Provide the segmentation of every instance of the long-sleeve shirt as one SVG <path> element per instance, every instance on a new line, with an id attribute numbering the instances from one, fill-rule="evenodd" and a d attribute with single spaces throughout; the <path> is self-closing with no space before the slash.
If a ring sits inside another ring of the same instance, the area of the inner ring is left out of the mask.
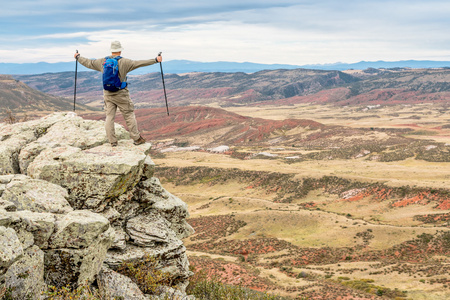
<path id="1" fill-rule="evenodd" d="M 133 60 L 122 57 L 118 62 L 119 68 L 119 77 L 122 82 L 126 81 L 126 74 L 138 68 L 150 65 L 157 63 L 157 59 L 139 60 Z M 90 69 L 98 71 L 103 73 L 103 63 L 105 62 L 106 58 L 93 59 L 89 59 L 81 56 L 78 57 L 78 62 L 84 66 Z M 119 94 L 128 93 L 128 88 L 126 87 L 125 89 L 114 92 L 104 90 L 104 96 L 111 96 Z M 113 54 L 109 57 L 115 57 Z"/>

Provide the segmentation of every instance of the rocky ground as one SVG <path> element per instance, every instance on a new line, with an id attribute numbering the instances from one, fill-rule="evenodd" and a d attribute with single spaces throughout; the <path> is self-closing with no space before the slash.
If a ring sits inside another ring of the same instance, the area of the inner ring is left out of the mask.
<path id="1" fill-rule="evenodd" d="M 167 294 L 180 298 L 186 297 L 185 291 L 191 272 L 182 240 L 194 232 L 185 220 L 189 215 L 186 204 L 163 188 L 157 178 L 153 177 L 154 164 L 148 154 L 151 144 L 134 146 L 125 129 L 119 125 L 116 129 L 120 140 L 118 147 L 112 148 L 106 140 L 103 121 L 86 121 L 73 113 L 56 113 L 40 119 L 16 124 L 0 124 L 0 292 L 14 299 L 41 299 L 41 294 L 50 286 L 75 288 L 81 285 L 88 284 L 106 296 L 127 299 L 157 299 Z M 170 276 L 171 286 L 162 286 L 152 295 L 143 293 L 131 279 L 117 272 L 118 267 L 126 263 L 139 261 L 148 256 L 153 257 L 157 260 L 157 268 Z"/>

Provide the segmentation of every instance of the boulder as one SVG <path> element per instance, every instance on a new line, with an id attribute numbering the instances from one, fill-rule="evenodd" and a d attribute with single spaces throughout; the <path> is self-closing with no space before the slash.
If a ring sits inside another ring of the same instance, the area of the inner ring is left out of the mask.
<path id="1" fill-rule="evenodd" d="M 154 246 L 159 243 L 169 243 L 175 241 L 177 238 L 174 232 L 170 228 L 170 223 L 158 214 L 154 212 L 152 212 L 144 215 L 140 215 L 136 217 L 129 220 L 126 225 L 126 231 L 130 237 L 130 241 L 135 244 L 144 247 L 149 247 Z"/>
<path id="2" fill-rule="evenodd" d="M 170 287 L 164 286 L 162 286 L 158 288 L 157 293 L 158 294 L 157 298 L 151 298 L 153 299 L 164 300 L 168 299 L 175 300 L 193 300 L 197 299 L 193 296 L 189 296 L 184 293 L 179 289 L 177 289 Z"/>
<path id="3" fill-rule="evenodd" d="M 10 182 L 16 175 L 10 174 L 8 175 L 0 175 L 0 184 L 6 184 Z"/>
<path id="4" fill-rule="evenodd" d="M 125 250 L 126 248 L 127 238 L 128 240 L 126 232 L 120 227 L 113 227 L 113 228 L 115 232 L 115 238 L 112 245 L 110 249 L 113 250 Z"/>
<path id="5" fill-rule="evenodd" d="M 136 185 L 140 180 L 142 175 L 144 162 L 146 158 L 145 151 L 149 149 L 149 145 L 139 148 L 134 146 L 131 141 L 122 142 L 120 147 L 113 148 L 108 144 L 85 150 L 68 146 L 44 150 L 28 167 L 28 175 L 34 178 L 42 179 L 59 185 L 70 190 L 69 201 L 73 207 L 78 209 L 83 208 L 96 209 L 105 199 L 118 197 Z"/>
<path id="6" fill-rule="evenodd" d="M 150 156 L 147 156 L 144 161 L 143 170 L 143 178 L 152 178 L 154 174 L 155 168 L 155 164 L 151 158 Z"/>
<path id="7" fill-rule="evenodd" d="M 15 174 L 20 173 L 19 160 L 19 153 L 24 146 L 35 141 L 46 133 L 49 128 L 56 123 L 60 122 L 65 119 L 77 117 L 75 113 L 55 113 L 40 119 L 31 121 L 13 124 L 6 124 L 0 123 L 0 175 L 5 174 Z"/>
<path id="8" fill-rule="evenodd" d="M 42 137 L 30 143 L 21 150 L 19 157 L 19 164 L 21 173 L 26 174 L 29 165 L 43 150 L 67 146 L 82 149 L 90 149 L 108 142 L 103 122 L 99 121 L 85 120 L 79 117 L 73 117 L 69 118 L 65 118 L 51 126 Z M 129 139 L 129 133 L 120 125 L 116 125 L 116 136 L 120 139 Z"/>
<path id="9" fill-rule="evenodd" d="M 138 187 L 139 200 L 145 203 L 148 203 L 153 210 L 169 221 L 169 228 L 176 234 L 177 238 L 182 239 L 194 233 L 193 229 L 185 220 L 189 215 L 187 205 L 180 199 L 170 193 L 161 186 L 160 182 L 157 178 L 153 177 L 140 183 Z"/>
<path id="10" fill-rule="evenodd" d="M 13 297 L 19 299 L 38 299 L 45 284 L 61 287 L 68 285 L 73 288 L 97 281 L 105 294 L 113 297 L 129 299 L 149 299 L 129 279 L 111 270 L 126 262 L 136 262 L 149 257 L 155 257 L 159 264 L 157 268 L 168 273 L 179 291 L 168 287 L 160 289 L 160 296 L 152 295 L 155 299 L 168 296 L 182 297 L 191 274 L 185 248 L 181 239 L 194 231 L 185 221 L 189 215 L 186 204 L 163 188 L 158 179 L 153 177 L 155 165 L 148 154 L 151 147 L 149 143 L 135 146 L 124 128 L 116 124 L 116 133 L 119 139 L 118 147 L 112 147 L 107 141 L 103 122 L 84 120 L 73 113 L 56 113 L 41 119 L 9 125 L 0 124 L 0 281 L 16 291 Z"/>
<path id="11" fill-rule="evenodd" d="M 110 269 L 115 269 L 124 263 L 135 262 L 141 261 L 147 257 L 153 257 L 160 262 L 160 267 L 161 271 L 169 273 L 174 284 L 177 284 L 186 280 L 194 274 L 189 269 L 189 264 L 186 253 L 186 249 L 180 240 L 177 240 L 172 243 L 166 244 L 165 245 L 161 244 L 153 247 L 149 247 L 145 248 L 132 245 L 127 245 L 126 249 L 121 251 L 108 251 L 105 263 Z"/>
<path id="12" fill-rule="evenodd" d="M 3 226 L 6 227 L 10 225 L 13 219 L 9 212 L 5 210 L 6 209 L 0 207 L 0 226 Z"/>
<path id="13" fill-rule="evenodd" d="M 84 248 L 77 249 L 67 248 L 50 249 L 45 252 L 44 262 L 45 270 L 44 269 L 46 283 L 57 287 L 61 287 L 69 285 L 74 288 L 80 285 L 92 283 L 99 272 L 105 259 L 107 251 L 111 246 L 114 240 L 114 230 L 111 228 L 101 234 L 94 240 L 92 244 Z"/>
<path id="14" fill-rule="evenodd" d="M 68 248 L 75 249 L 87 247 L 96 241 L 100 235 L 109 229 L 109 221 L 101 215 L 92 212 L 88 210 L 75 210 L 59 218 L 56 222 L 56 232 L 53 234 L 49 243 L 49 248 Z"/>
<path id="15" fill-rule="evenodd" d="M 112 207 L 106 207 L 100 214 L 106 218 L 107 218 L 110 223 L 111 223 L 117 220 L 121 217 L 121 215 L 117 210 Z"/>
<path id="16" fill-rule="evenodd" d="M 44 289 L 44 252 L 37 246 L 33 246 L 25 251 L 22 257 L 10 266 L 5 274 L 5 286 L 10 292 L 10 296 L 14 299 L 25 299 L 36 300 L 41 299 L 41 294 Z"/>
<path id="17" fill-rule="evenodd" d="M 2 129 L 0 126 L 0 175 L 9 174 L 15 174 L 20 173 L 18 158 L 21 148 L 25 146 L 28 143 L 36 139 L 34 132 L 30 130 L 26 131 L 22 131 L 21 128 L 10 129 L 9 134 L 3 134 L 2 136 L 2 131 L 5 131 L 4 125 Z M 7 125 L 6 129 L 8 129 Z"/>
<path id="18" fill-rule="evenodd" d="M 8 268 L 17 260 L 23 255 L 23 248 L 21 243 L 16 233 L 13 229 L 0 226 L 0 268 Z"/>
<path id="19" fill-rule="evenodd" d="M 39 213 L 28 211 L 18 211 L 13 214 L 14 216 L 14 221 L 12 221 L 9 227 L 13 228 L 18 233 L 25 232 L 30 234 L 32 242 L 31 245 L 37 245 L 41 249 L 47 249 L 49 240 L 51 236 L 55 231 L 56 226 L 55 224 L 57 219 L 55 215 L 51 213 Z M 26 242 L 22 241 L 23 245 Z"/>
<path id="20" fill-rule="evenodd" d="M 109 299 L 117 299 L 140 300 L 147 300 L 147 299 L 139 288 L 131 279 L 116 272 L 104 266 L 100 271 L 97 277 L 97 281 L 99 288 L 101 294 L 105 297 Z"/>
<path id="21" fill-rule="evenodd" d="M 69 196 L 68 192 L 62 187 L 43 180 L 39 180 L 20 176 L 12 179 L 6 186 L 1 198 L 14 204 L 18 210 L 29 210 L 35 212 L 67 213 L 73 210 L 67 200 Z"/>

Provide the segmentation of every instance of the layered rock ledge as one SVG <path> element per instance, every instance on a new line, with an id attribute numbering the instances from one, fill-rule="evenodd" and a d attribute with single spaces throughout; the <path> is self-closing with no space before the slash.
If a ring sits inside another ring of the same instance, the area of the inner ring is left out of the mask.
<path id="1" fill-rule="evenodd" d="M 0 124 L 0 287 L 5 286 L 16 299 L 40 299 L 41 293 L 48 285 L 59 286 L 89 284 L 95 283 L 107 296 L 125 299 L 154 299 L 156 295 L 144 295 L 132 281 L 114 270 L 124 262 L 138 261 L 149 255 L 158 259 L 160 269 L 171 274 L 172 281 L 177 286 L 177 295 L 183 296 L 191 274 L 185 248 L 181 240 L 194 232 L 186 220 L 188 213 L 187 205 L 162 187 L 158 179 L 153 176 L 154 164 L 148 154 L 151 144 L 135 146 L 124 128 L 116 123 L 116 130 L 119 140 L 119 147 L 111 147 L 107 141 L 103 122 L 85 120 L 73 113 L 56 113 L 40 119 L 16 124 Z"/>

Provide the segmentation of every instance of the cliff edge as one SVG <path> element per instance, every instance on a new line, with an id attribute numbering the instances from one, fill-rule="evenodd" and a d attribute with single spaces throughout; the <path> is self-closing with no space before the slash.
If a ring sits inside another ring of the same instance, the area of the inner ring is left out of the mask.
<path id="1" fill-rule="evenodd" d="M 83 284 L 95 284 L 107 297 L 127 299 L 157 299 L 169 293 L 183 297 L 191 274 L 185 248 L 181 240 L 194 232 L 186 220 L 188 213 L 187 205 L 162 187 L 158 179 L 153 177 L 154 164 L 148 154 L 151 144 L 135 146 L 124 128 L 116 123 L 116 132 L 119 139 L 118 147 L 111 147 L 107 140 L 103 122 L 85 120 L 73 113 L 54 113 L 41 119 L 15 124 L 0 124 L 0 287 L 5 287 L 14 299 L 41 299 L 41 293 L 50 285 L 60 287 L 69 285 L 73 288 Z M 115 271 L 123 263 L 143 261 L 146 257 L 156 258 L 158 269 L 169 274 L 174 287 L 163 287 L 153 295 L 145 295 L 130 279 Z"/>

